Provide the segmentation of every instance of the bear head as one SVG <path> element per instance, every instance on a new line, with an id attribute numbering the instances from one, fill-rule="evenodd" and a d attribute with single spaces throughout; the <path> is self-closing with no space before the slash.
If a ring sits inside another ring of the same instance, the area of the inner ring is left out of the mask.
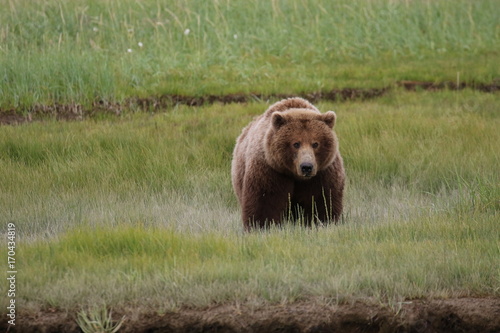
<path id="1" fill-rule="evenodd" d="M 338 152 L 338 141 L 333 129 L 336 119 L 336 115 L 333 111 L 329 111 L 323 114 L 313 110 L 307 109 L 290 109 L 283 112 L 273 112 L 271 118 L 271 123 L 266 134 L 265 147 L 265 157 L 267 162 L 272 168 L 281 173 L 287 174 L 299 180 L 307 180 L 312 178 L 320 171 L 332 164 Z"/>

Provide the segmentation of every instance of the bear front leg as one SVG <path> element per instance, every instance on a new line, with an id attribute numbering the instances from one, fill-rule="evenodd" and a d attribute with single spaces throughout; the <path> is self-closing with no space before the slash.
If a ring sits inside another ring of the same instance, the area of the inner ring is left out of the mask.
<path id="1" fill-rule="evenodd" d="M 258 175 L 249 175 L 245 177 L 243 188 L 242 213 L 242 217 L 245 230 L 249 231 L 254 228 L 266 228 L 273 224 L 280 224 L 283 217 L 288 207 L 289 197 L 293 191 L 293 181 L 287 177 L 278 173 L 271 169 L 268 169 Z"/>

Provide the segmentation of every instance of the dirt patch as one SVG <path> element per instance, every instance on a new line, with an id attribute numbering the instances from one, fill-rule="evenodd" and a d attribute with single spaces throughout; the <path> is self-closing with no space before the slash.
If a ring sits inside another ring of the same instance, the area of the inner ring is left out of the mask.
<path id="1" fill-rule="evenodd" d="M 235 103 L 245 103 L 253 101 L 273 101 L 285 98 L 299 96 L 307 99 L 314 104 L 321 100 L 329 101 L 350 100 L 367 100 L 382 96 L 392 89 L 390 86 L 385 88 L 362 89 L 352 88 L 336 89 L 328 91 L 293 94 L 273 94 L 269 95 L 259 94 L 240 94 L 196 96 L 174 95 L 166 95 L 143 98 L 130 98 L 121 103 L 115 103 L 102 100 L 97 100 L 89 106 L 74 104 L 35 105 L 23 111 L 12 109 L 0 109 L 0 124 L 11 125 L 46 119 L 69 120 L 79 120 L 100 115 L 120 115 L 123 110 L 134 110 L 148 112 L 156 112 L 171 108 L 177 105 L 199 106 L 216 103 L 226 104 Z M 461 83 L 445 82 L 441 83 L 417 81 L 400 81 L 395 85 L 410 91 L 426 90 L 431 91 L 447 89 L 454 90 L 469 88 L 485 92 L 500 92 L 500 82 L 496 81 L 490 84 Z"/>
<path id="2" fill-rule="evenodd" d="M 398 85 L 404 88 L 409 91 L 416 91 L 420 90 L 433 91 L 448 89 L 449 90 L 461 90 L 466 88 L 470 88 L 476 90 L 484 92 L 496 92 L 500 91 L 500 82 L 496 81 L 490 84 L 459 82 L 461 83 L 453 82 L 437 82 L 415 81 L 399 81 Z"/>
<path id="3" fill-rule="evenodd" d="M 113 311 L 113 317 L 117 319 L 126 316 L 120 332 L 500 332 L 500 298 L 463 298 L 439 300 L 415 300 L 398 303 L 392 307 L 373 302 L 356 301 L 351 303 L 338 305 L 327 305 L 317 301 L 301 302 L 283 305 L 254 306 L 247 304 L 218 305 L 202 309 L 187 308 L 160 315 L 152 313 L 140 313 L 129 310 L 121 313 Z M 74 313 L 52 311 L 37 314 L 19 313 L 16 326 L 7 327 L 4 319 L 0 324 L 0 331 L 19 332 L 80 332 L 76 322 Z"/>
<path id="4" fill-rule="evenodd" d="M 256 94 L 233 94 L 220 96 L 216 95 L 199 96 L 199 97 L 176 95 L 165 95 L 158 98 L 149 98 L 130 100 L 142 109 L 147 110 L 153 110 L 162 109 L 174 105 L 179 105 L 198 106 L 217 103 L 227 104 L 234 103 L 244 103 L 254 101 L 280 100 L 281 99 L 299 96 L 307 99 L 313 103 L 323 100 L 333 101 L 344 100 L 366 100 L 382 96 L 389 90 L 388 88 L 372 89 L 358 89 L 347 88 L 333 90 L 326 92 L 314 92 L 298 94 L 274 94 L 270 95 Z"/>
<path id="5" fill-rule="evenodd" d="M 99 115 L 120 115 L 123 110 L 135 110 L 149 112 L 156 112 L 171 108 L 178 105 L 197 106 L 208 105 L 216 103 L 226 104 L 235 103 L 245 103 L 253 101 L 260 101 L 277 100 L 285 98 L 294 97 L 298 95 L 307 99 L 314 103 L 320 100 L 329 100 L 333 101 L 342 100 L 365 100 L 381 96 L 385 94 L 388 88 L 374 89 L 357 89 L 345 88 L 347 89 L 332 90 L 328 92 L 315 92 L 300 94 L 275 94 L 271 95 L 253 94 L 210 95 L 202 96 L 166 95 L 143 98 L 130 98 L 121 103 L 113 103 L 102 100 L 95 101 L 88 108 L 82 105 L 74 104 L 34 105 L 22 114 L 18 110 L 12 109 L 4 110 L 0 109 L 0 124 L 8 125 L 12 125 L 39 120 L 47 119 L 68 120 L 78 120 Z"/>

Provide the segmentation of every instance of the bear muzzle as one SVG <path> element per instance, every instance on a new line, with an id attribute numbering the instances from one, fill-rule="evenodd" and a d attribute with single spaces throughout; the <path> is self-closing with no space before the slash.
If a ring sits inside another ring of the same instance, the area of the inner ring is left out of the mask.
<path id="1" fill-rule="evenodd" d="M 317 174 L 317 166 L 312 162 L 306 161 L 302 161 L 296 168 L 296 176 L 298 179 L 307 180 L 313 177 Z"/>
<path id="2" fill-rule="evenodd" d="M 306 162 L 305 163 L 301 163 L 300 166 L 301 175 L 305 177 L 311 177 L 313 176 L 314 166 L 312 163 Z"/>
<path id="3" fill-rule="evenodd" d="M 297 160 L 295 161 L 296 175 L 299 179 L 309 179 L 315 176 L 317 172 L 317 167 L 315 159 L 314 153 L 308 149 L 304 149 L 298 153 Z"/>

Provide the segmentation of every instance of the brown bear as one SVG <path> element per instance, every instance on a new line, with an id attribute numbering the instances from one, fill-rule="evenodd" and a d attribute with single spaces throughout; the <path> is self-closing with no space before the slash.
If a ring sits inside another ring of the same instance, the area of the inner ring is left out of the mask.
<path id="1" fill-rule="evenodd" d="M 342 158 L 339 152 L 337 137 L 333 130 L 337 115 L 331 110 L 323 114 L 309 102 L 301 98 L 288 98 L 271 105 L 264 113 L 253 120 L 242 132 L 238 139 L 233 153 L 232 168 L 232 183 L 242 210 L 242 217 L 245 230 L 249 231 L 253 228 L 265 228 L 273 224 L 280 224 L 284 219 L 298 220 L 307 225 L 314 223 L 325 223 L 338 220 L 342 212 L 345 175 Z"/>

